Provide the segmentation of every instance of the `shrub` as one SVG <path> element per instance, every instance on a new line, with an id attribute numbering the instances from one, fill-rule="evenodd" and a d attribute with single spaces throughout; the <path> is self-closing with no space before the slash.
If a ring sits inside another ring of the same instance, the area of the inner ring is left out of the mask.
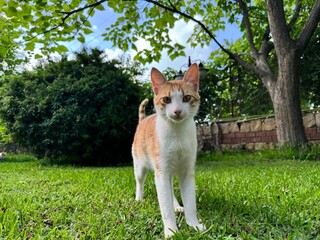
<path id="1" fill-rule="evenodd" d="M 0 115 L 5 120 L 15 142 L 30 149 L 39 156 L 57 160 L 71 161 L 75 163 L 103 165 L 131 161 L 130 152 L 133 134 L 137 123 L 137 116 L 138 106 L 141 99 L 141 87 L 131 79 L 129 75 L 122 70 L 119 63 L 115 60 L 104 62 L 100 51 L 95 49 L 89 54 L 86 49 L 76 55 L 76 60 L 68 60 L 64 58 L 59 62 L 49 64 L 43 67 L 39 67 L 33 72 L 26 72 L 17 76 L 7 76 L 2 79 Z"/>
<path id="2" fill-rule="evenodd" d="M 1 118 L 0 121 L 0 150 L 2 151 L 7 149 L 7 145 L 11 144 L 12 142 L 11 136 L 8 131 L 8 129 L 7 129 L 5 124 Z"/>

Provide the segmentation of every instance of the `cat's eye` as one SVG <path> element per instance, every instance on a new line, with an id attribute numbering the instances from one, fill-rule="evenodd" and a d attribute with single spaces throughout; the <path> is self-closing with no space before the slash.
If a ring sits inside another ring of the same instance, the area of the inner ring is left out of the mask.
<path id="1" fill-rule="evenodd" d="M 171 103 L 171 98 L 169 97 L 163 97 L 162 99 L 165 104 L 167 104 Z"/>
<path id="2" fill-rule="evenodd" d="M 191 95 L 187 95 L 183 96 L 183 102 L 189 102 L 191 99 Z"/>

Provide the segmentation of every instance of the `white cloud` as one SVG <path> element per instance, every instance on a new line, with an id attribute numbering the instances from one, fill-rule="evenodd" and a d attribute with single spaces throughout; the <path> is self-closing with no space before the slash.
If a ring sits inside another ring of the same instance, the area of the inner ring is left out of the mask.
<path id="1" fill-rule="evenodd" d="M 179 20 L 175 23 L 174 28 L 170 29 L 169 31 L 169 35 L 172 41 L 180 43 L 186 42 L 187 40 L 190 36 L 193 31 L 195 25 L 196 25 L 195 23 L 190 21 L 187 24 L 183 19 Z"/>
<path id="2" fill-rule="evenodd" d="M 26 63 L 24 63 L 19 66 L 18 65 L 17 71 L 20 72 L 24 71 L 25 70 L 30 71 L 34 70 L 35 67 L 41 63 L 45 63 L 47 62 L 47 58 L 43 55 L 40 48 L 35 48 L 31 53 L 27 53 L 22 51 L 20 52 L 23 53 L 22 58 L 26 57 L 30 60 Z M 50 53 L 50 59 L 54 61 L 57 61 L 61 59 L 61 55 L 55 52 L 56 53 Z M 36 60 L 35 55 L 40 55 L 44 57 Z M 70 56 L 72 56 L 71 54 Z"/>
<path id="3" fill-rule="evenodd" d="M 188 56 L 190 56 L 192 61 L 199 63 L 199 60 L 203 61 L 207 61 L 213 49 L 209 47 L 204 47 L 198 46 L 193 49 L 187 41 L 193 31 L 195 24 L 194 22 L 190 22 L 186 23 L 183 19 L 176 22 L 176 23 L 173 29 L 170 29 L 169 34 L 170 38 L 174 43 L 178 43 L 185 46 L 186 57 L 179 57 L 172 61 L 165 49 L 161 53 L 161 58 L 159 62 L 152 61 L 154 62 L 145 65 L 146 69 L 147 69 L 145 73 L 141 78 L 142 81 L 150 81 L 150 71 L 152 67 L 157 67 L 161 72 L 170 67 L 178 71 L 181 69 L 186 71 L 188 62 Z M 121 49 L 117 48 L 108 49 L 108 48 L 104 50 L 108 57 L 108 59 L 112 59 L 116 58 L 124 53 Z M 139 38 L 135 43 L 138 51 L 141 51 L 145 49 L 151 49 L 149 42 L 142 38 Z M 133 58 L 137 53 L 137 51 L 131 49 L 125 52 L 125 54 L 129 55 Z"/>
<path id="4" fill-rule="evenodd" d="M 108 48 L 104 50 L 104 52 L 106 55 L 107 60 L 109 60 L 117 58 L 124 53 L 123 50 L 119 49 L 120 48 L 108 49 Z"/>
<path id="5" fill-rule="evenodd" d="M 192 62 L 195 61 L 199 64 L 199 60 L 203 61 L 207 61 L 210 55 L 213 50 L 210 46 L 201 47 L 200 45 L 194 48 L 192 48 L 190 44 L 186 42 L 193 32 L 194 26 L 195 28 L 196 23 L 189 21 L 187 24 L 184 20 L 180 20 L 175 23 L 175 27 L 169 30 L 169 36 L 173 43 L 178 43 L 185 46 L 186 57 L 179 57 L 172 61 L 164 49 L 161 54 L 161 58 L 159 62 L 152 62 L 151 64 L 147 64 L 146 67 L 148 72 L 147 77 L 149 80 L 149 72 L 152 67 L 155 67 L 162 71 L 169 67 L 177 70 L 178 72 L 181 68 L 186 71 L 188 62 L 188 56 L 190 56 Z M 140 39 L 135 43 L 139 52 L 144 49 L 150 49 L 150 45 L 147 41 L 143 39 Z M 128 52 L 133 56 L 137 53 L 136 52 L 132 50 Z"/>

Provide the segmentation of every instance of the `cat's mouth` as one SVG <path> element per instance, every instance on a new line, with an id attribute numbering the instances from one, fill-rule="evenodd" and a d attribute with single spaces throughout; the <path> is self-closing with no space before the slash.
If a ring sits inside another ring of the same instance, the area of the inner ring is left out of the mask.
<path id="1" fill-rule="evenodd" d="M 185 117 L 180 115 L 171 115 L 173 116 L 169 116 L 169 119 L 174 122 L 177 123 L 179 123 L 183 121 L 184 119 L 185 121 Z"/>

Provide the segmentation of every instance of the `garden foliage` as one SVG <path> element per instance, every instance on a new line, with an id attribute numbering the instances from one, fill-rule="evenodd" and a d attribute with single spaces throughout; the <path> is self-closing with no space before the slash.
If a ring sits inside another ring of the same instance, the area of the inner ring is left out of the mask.
<path id="1" fill-rule="evenodd" d="M 131 161 L 130 152 L 132 138 L 137 122 L 137 111 L 141 94 L 141 87 L 121 68 L 121 64 L 115 60 L 109 61 L 104 61 L 100 50 L 94 49 L 90 53 L 86 50 L 76 53 L 76 60 L 68 60 L 65 56 L 60 62 L 54 62 L 38 68 L 32 72 L 25 72 L 19 75 L 4 77 L 1 81 L 1 103 L 0 112 L 10 131 L 15 142 L 29 149 L 38 156 L 84 164 L 96 164 L 100 165 L 113 164 L 120 162 Z"/>

